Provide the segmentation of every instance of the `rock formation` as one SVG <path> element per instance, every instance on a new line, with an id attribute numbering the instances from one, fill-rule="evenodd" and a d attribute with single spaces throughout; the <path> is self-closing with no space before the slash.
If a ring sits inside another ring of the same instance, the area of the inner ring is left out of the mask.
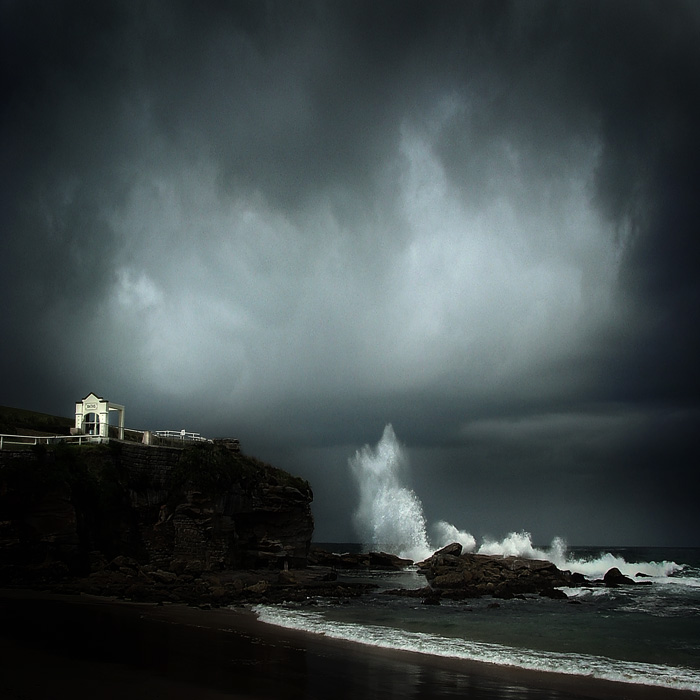
<path id="1" fill-rule="evenodd" d="M 108 445 L 42 447 L 25 450 L 0 452 L 0 576 L 6 580 L 15 575 L 50 576 L 51 570 L 87 573 L 94 561 L 110 561 L 120 556 L 173 573 L 249 568 L 305 567 L 313 530 L 310 506 L 313 495 L 307 482 L 245 455 L 225 444 L 197 444 L 181 449 L 112 442 Z"/>
<path id="2" fill-rule="evenodd" d="M 374 570 L 399 571 L 413 564 L 412 560 L 402 558 L 395 555 L 382 552 L 370 552 L 353 554 L 349 553 L 341 554 L 329 552 L 318 548 L 312 548 L 308 559 L 310 564 L 346 570 Z"/>
<path id="3" fill-rule="evenodd" d="M 44 586 L 55 592 L 67 594 L 83 593 L 155 603 L 182 603 L 203 607 L 217 607 L 236 604 L 275 603 L 287 601 L 304 602 L 316 597 L 347 599 L 359 596 L 377 587 L 369 583 L 340 581 L 335 573 L 328 569 L 315 567 L 294 570 L 258 569 L 242 569 L 218 571 L 203 571 L 196 560 L 180 560 L 173 571 L 161 569 L 151 564 L 142 564 L 131 557 L 119 556 L 108 562 L 100 560 L 94 562 L 94 569 L 89 575 L 45 582 Z"/>
<path id="4" fill-rule="evenodd" d="M 313 495 L 307 482 L 241 453 L 238 442 L 225 440 L 176 448 L 113 441 L 106 445 L 73 446 L 55 445 L 14 451 L 0 450 L 0 585 L 41 586 L 68 593 L 84 592 L 155 602 L 185 602 L 199 606 L 261 601 L 306 600 L 317 596 L 345 598 L 359 595 L 375 587 L 341 575 L 346 570 L 400 571 L 414 563 L 387 553 L 337 554 L 310 547 L 314 524 L 310 508 Z M 636 583 L 614 568 L 607 572 L 603 581 L 588 581 L 581 575 L 562 571 L 549 561 L 464 553 L 456 542 L 416 565 L 428 584 L 416 590 L 400 589 L 386 593 L 422 598 L 424 603 L 437 604 L 443 598 L 458 600 L 486 596 L 504 599 L 531 594 L 566 599 L 562 586 L 616 586 Z"/>
<path id="5" fill-rule="evenodd" d="M 505 599 L 525 594 L 537 594 L 549 597 L 567 597 L 559 587 L 577 585 L 582 582 L 578 577 L 558 569 L 552 562 L 515 557 L 506 557 L 467 553 L 462 553 L 462 546 L 455 542 L 417 565 L 420 571 L 425 575 L 430 587 L 421 590 L 420 595 L 428 602 L 434 602 L 441 597 L 460 600 L 488 595 L 498 598 Z"/>
<path id="6" fill-rule="evenodd" d="M 621 585 L 637 585 L 637 583 L 632 579 L 622 574 L 617 567 L 613 567 L 605 573 L 603 580 L 605 587 L 617 587 Z M 646 584 L 650 582 L 642 582 Z"/>

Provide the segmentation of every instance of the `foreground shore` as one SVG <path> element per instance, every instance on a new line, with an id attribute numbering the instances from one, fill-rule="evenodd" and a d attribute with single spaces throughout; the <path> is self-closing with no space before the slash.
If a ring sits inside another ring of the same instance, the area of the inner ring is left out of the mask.
<path id="1" fill-rule="evenodd" d="M 407 652 L 389 651 L 265 625 L 246 609 L 202 609 L 180 605 L 141 604 L 83 595 L 69 596 L 22 590 L 0 590 L 0 697 L 16 700 L 52 698 L 108 698 L 119 699 L 196 698 L 204 700 L 223 698 L 418 698 L 467 697 L 471 699 L 540 698 L 567 700 L 626 698 L 630 700 L 698 699 L 697 693 L 555 674 L 528 671 Z"/>

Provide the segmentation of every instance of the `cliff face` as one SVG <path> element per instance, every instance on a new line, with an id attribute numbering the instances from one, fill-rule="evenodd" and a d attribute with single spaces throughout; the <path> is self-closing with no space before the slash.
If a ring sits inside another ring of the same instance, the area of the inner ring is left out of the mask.
<path id="1" fill-rule="evenodd" d="M 308 483 L 221 444 L 197 444 L 181 449 L 112 442 L 108 445 L 81 446 L 54 446 L 14 452 L 0 451 L 0 563 L 8 570 L 18 567 L 64 566 L 73 571 L 86 570 L 99 559 L 108 560 L 121 554 L 172 572 L 218 571 L 227 569 L 305 567 L 314 525 L 310 507 L 313 495 Z"/>

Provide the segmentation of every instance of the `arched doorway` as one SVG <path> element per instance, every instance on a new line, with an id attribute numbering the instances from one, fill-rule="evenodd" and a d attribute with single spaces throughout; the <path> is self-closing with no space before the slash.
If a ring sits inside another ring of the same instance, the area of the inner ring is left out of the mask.
<path id="1" fill-rule="evenodd" d="M 84 434 L 89 435 L 100 435 L 100 421 L 99 414 L 91 412 L 84 415 L 82 429 Z"/>

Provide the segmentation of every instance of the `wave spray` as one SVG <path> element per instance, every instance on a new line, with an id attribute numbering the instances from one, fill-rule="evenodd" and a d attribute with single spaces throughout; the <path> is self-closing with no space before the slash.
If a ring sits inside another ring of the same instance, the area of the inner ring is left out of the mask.
<path id="1" fill-rule="evenodd" d="M 476 551 L 481 554 L 548 560 L 560 568 L 581 573 L 591 578 L 601 578 L 608 569 L 614 566 L 630 578 L 641 572 L 643 576 L 664 579 L 681 570 L 682 566 L 669 561 L 634 563 L 608 553 L 600 553 L 589 558 L 575 558 L 570 556 L 563 538 L 555 537 L 548 549 L 541 549 L 533 546 L 531 534 L 524 531 L 510 533 L 500 541 L 485 539 L 477 549 L 474 536 L 441 519 L 429 529 L 433 537 L 429 539 L 421 501 L 414 492 L 402 484 L 407 467 L 405 450 L 397 439 L 392 426 L 388 423 L 376 448 L 366 445 L 349 460 L 349 465 L 359 485 L 360 501 L 354 516 L 354 523 L 361 542 L 377 551 L 383 551 L 418 562 L 427 558 L 437 550 L 453 542 L 459 542 L 466 552 Z"/>
<path id="2" fill-rule="evenodd" d="M 413 491 L 402 485 L 407 465 L 404 449 L 398 441 L 392 426 L 388 423 L 376 448 L 366 445 L 349 460 L 350 467 L 358 482 L 360 494 L 360 501 L 354 517 L 355 527 L 362 541 L 373 548 L 417 561 L 425 559 L 435 551 L 428 538 L 426 524 L 421 501 Z M 460 542 L 467 551 L 475 547 L 474 537 L 441 520 L 432 527 L 436 535 L 437 548 L 456 541 Z"/>
<path id="3" fill-rule="evenodd" d="M 396 437 L 392 426 L 388 424 L 385 428 L 382 437 L 374 449 L 367 444 L 349 460 L 350 467 L 358 481 L 360 492 L 360 502 L 354 517 L 356 528 L 363 542 L 375 548 L 418 561 L 425 552 L 431 553 L 426 534 L 426 525 L 421 502 L 413 492 L 400 484 L 407 464 L 404 452 Z"/>

